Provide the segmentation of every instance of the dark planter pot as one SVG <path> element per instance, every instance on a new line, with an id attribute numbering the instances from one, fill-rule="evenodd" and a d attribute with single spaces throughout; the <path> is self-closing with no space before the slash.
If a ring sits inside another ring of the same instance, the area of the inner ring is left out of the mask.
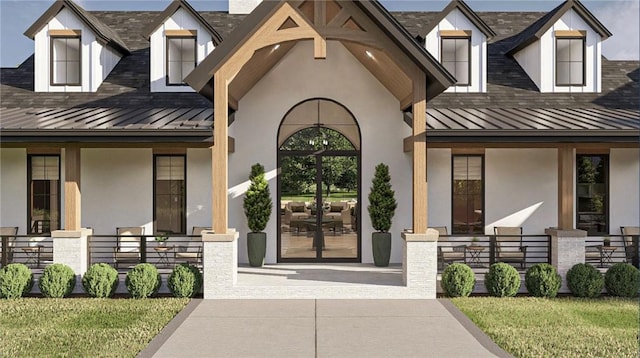
<path id="1" fill-rule="evenodd" d="M 255 267 L 260 267 L 264 264 L 264 260 L 266 255 L 266 233 L 262 232 L 249 232 L 247 235 L 247 245 L 249 262 L 250 266 Z"/>
<path id="2" fill-rule="evenodd" d="M 372 235 L 372 245 L 374 261 L 375 266 L 381 267 L 385 267 L 389 265 L 391 249 L 391 233 L 387 232 L 374 232 Z"/>

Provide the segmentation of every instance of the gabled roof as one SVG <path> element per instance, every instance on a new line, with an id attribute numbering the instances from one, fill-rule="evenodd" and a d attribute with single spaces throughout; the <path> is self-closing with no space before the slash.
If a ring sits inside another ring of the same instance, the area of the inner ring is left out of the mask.
<path id="1" fill-rule="evenodd" d="M 426 49 L 419 44 L 377 0 L 365 1 L 352 1 L 379 26 L 400 49 L 410 59 L 427 75 L 427 100 L 435 97 L 455 82 L 455 80 L 436 59 L 431 56 Z M 186 83 L 207 98 L 212 99 L 213 93 L 211 74 L 217 67 L 237 50 L 279 7 L 282 1 L 262 1 L 244 20 L 237 28 L 196 67 L 185 79 Z"/>
<path id="2" fill-rule="evenodd" d="M 87 25 L 96 35 L 98 41 L 114 49 L 124 55 L 130 54 L 130 50 L 115 31 L 100 21 L 81 7 L 70 0 L 57 0 L 52 6 L 25 31 L 24 35 L 34 40 L 35 35 L 59 13 L 65 7 L 75 13 L 77 17 Z"/>
<path id="3" fill-rule="evenodd" d="M 439 16 L 429 24 L 419 36 L 425 37 L 444 19 L 455 9 L 457 9 L 472 22 L 472 24 L 478 28 L 487 38 L 487 41 L 497 35 L 463 0 L 452 0 L 441 12 Z"/>
<path id="4" fill-rule="evenodd" d="M 215 46 L 218 46 L 222 41 L 222 36 L 194 9 L 184 0 L 173 0 L 171 4 L 161 13 L 156 17 L 155 21 L 148 25 L 143 31 L 143 36 L 148 39 L 150 38 L 151 34 L 179 9 L 182 8 L 194 17 L 211 35 Z"/>
<path id="5" fill-rule="evenodd" d="M 539 40 L 566 12 L 572 9 L 595 31 L 605 40 L 613 34 L 578 0 L 568 0 L 546 14 L 523 31 L 517 37 L 514 47 L 507 51 L 507 55 L 512 56 L 517 52 L 523 49 L 532 43 Z"/>

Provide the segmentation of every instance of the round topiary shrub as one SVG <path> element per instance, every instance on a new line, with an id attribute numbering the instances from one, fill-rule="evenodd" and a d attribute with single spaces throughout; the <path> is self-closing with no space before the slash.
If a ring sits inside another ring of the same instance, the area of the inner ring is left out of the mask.
<path id="1" fill-rule="evenodd" d="M 525 275 L 525 284 L 527 289 L 530 294 L 536 297 L 543 297 L 552 298 L 556 296 L 561 286 L 561 278 L 554 267 L 546 263 L 541 263 L 535 265 L 528 269 Z"/>
<path id="2" fill-rule="evenodd" d="M 441 283 L 443 289 L 446 296 L 453 297 L 466 297 L 470 295 L 475 284 L 475 275 L 470 267 L 465 264 L 459 263 L 455 263 L 446 267 L 444 271 L 443 271 Z"/>
<path id="3" fill-rule="evenodd" d="M 119 283 L 118 273 L 116 269 L 105 263 L 96 263 L 89 268 L 83 277 L 82 284 L 85 292 L 91 296 L 97 298 L 108 298 L 113 296 Z"/>
<path id="4" fill-rule="evenodd" d="M 640 288 L 640 271 L 631 264 L 623 263 L 617 263 L 608 269 L 604 276 L 606 290 L 610 295 L 622 297 L 633 297 L 637 295 Z"/>
<path id="5" fill-rule="evenodd" d="M 43 273 L 38 282 L 38 285 L 42 294 L 46 297 L 53 298 L 62 298 L 71 294 L 76 284 L 76 277 L 72 268 L 63 264 L 58 263 L 47 266 L 44 270 Z"/>
<path id="6" fill-rule="evenodd" d="M 596 268 L 588 264 L 580 263 L 573 266 L 567 273 L 566 278 L 568 287 L 572 294 L 577 297 L 594 298 L 599 296 L 604 285 L 604 280 L 603 276 Z"/>
<path id="7" fill-rule="evenodd" d="M 518 271 L 513 267 L 505 263 L 496 263 L 490 266 L 489 270 L 485 275 L 484 283 L 487 290 L 491 296 L 502 297 L 512 297 L 516 295 L 521 285 L 521 280 Z"/>
<path id="8" fill-rule="evenodd" d="M 192 297 L 199 292 L 202 286 L 203 277 L 197 267 L 187 264 L 181 264 L 176 266 L 170 275 L 167 284 L 172 294 L 176 297 Z"/>
<path id="9" fill-rule="evenodd" d="M 134 298 L 145 298 L 150 297 L 156 294 L 161 284 L 161 277 L 156 267 L 147 263 L 142 263 L 137 265 L 128 272 L 125 280 L 125 284 L 130 295 Z"/>
<path id="10" fill-rule="evenodd" d="M 30 292 L 33 285 L 33 275 L 30 269 L 26 265 L 18 263 L 12 263 L 0 269 L 0 298 L 18 298 Z"/>

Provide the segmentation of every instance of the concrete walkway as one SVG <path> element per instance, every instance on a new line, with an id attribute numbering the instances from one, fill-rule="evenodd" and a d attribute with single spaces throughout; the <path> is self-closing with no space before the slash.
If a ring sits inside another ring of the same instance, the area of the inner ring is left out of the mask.
<path id="1" fill-rule="evenodd" d="M 193 300 L 151 343 L 139 356 L 147 357 L 334 357 L 509 357 L 447 300 L 310 300 Z"/>

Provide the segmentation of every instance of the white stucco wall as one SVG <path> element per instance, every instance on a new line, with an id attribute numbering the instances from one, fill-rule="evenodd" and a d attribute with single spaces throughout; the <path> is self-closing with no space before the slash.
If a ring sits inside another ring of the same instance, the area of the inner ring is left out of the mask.
<path id="1" fill-rule="evenodd" d="M 265 76 L 241 99 L 235 121 L 229 128 L 230 133 L 236 140 L 236 152 L 229 155 L 229 185 L 230 189 L 229 210 L 229 226 L 240 231 L 239 262 L 246 262 L 246 234 L 248 230 L 242 207 L 242 190 L 236 190 L 241 183 L 246 183 L 251 165 L 258 162 L 264 165 L 268 175 L 274 206 L 273 213 L 266 229 L 268 237 L 266 262 L 276 262 L 277 218 L 278 213 L 275 172 L 277 161 L 277 133 L 279 125 L 287 111 L 303 100 L 316 97 L 332 99 L 347 107 L 354 115 L 359 124 L 362 138 L 362 262 L 372 262 L 371 245 L 371 223 L 366 211 L 368 204 L 367 197 L 376 164 L 383 162 L 389 165 L 398 206 L 391 231 L 393 235 L 393 244 L 391 262 L 401 262 L 401 245 L 400 230 L 411 226 L 411 156 L 402 152 L 402 140 L 410 134 L 410 128 L 403 123 L 398 101 L 339 43 L 329 40 L 326 60 L 314 60 L 312 42 L 300 42 Z"/>
<path id="2" fill-rule="evenodd" d="M 186 162 L 187 168 L 187 234 L 191 234 L 193 226 L 211 227 L 212 214 L 211 209 L 211 202 L 212 198 L 211 193 L 212 184 L 211 157 L 211 149 L 188 149 Z"/>
<path id="3" fill-rule="evenodd" d="M 99 44 L 92 30 L 71 11 L 64 7 L 56 16 L 35 35 L 34 74 L 34 91 L 39 92 L 95 92 L 109 73 L 118 62 L 121 57 L 118 53 Z M 81 30 L 81 86 L 50 86 L 50 80 L 50 43 L 49 30 Z"/>
<path id="4" fill-rule="evenodd" d="M 153 232 L 153 160 L 151 149 L 116 149 L 92 148 L 82 149 L 81 154 L 82 223 L 82 227 L 90 227 L 94 229 L 94 233 L 104 235 L 115 234 L 116 227 L 135 226 L 144 226 L 146 235 Z"/>
<path id="5" fill-rule="evenodd" d="M 557 225 L 558 193 L 557 149 L 486 149 L 485 154 L 485 234 L 493 234 L 493 226 L 522 226 L 524 234 L 544 234 L 544 229 Z"/>
<path id="6" fill-rule="evenodd" d="M 180 8 L 150 35 L 150 88 L 151 92 L 191 92 L 195 91 L 188 85 L 182 86 L 166 86 L 166 37 L 164 34 L 165 30 L 197 30 L 197 36 L 196 42 L 197 46 L 196 52 L 197 56 L 196 62 L 199 64 L 214 48 L 211 35 L 201 24 L 186 11 Z"/>
<path id="7" fill-rule="evenodd" d="M 610 179 L 610 234 L 620 234 L 620 226 L 640 226 L 640 151 L 637 149 L 614 149 L 610 150 L 610 167 L 609 171 Z"/>
<path id="8" fill-rule="evenodd" d="M 540 41 L 536 41 L 530 45 L 515 54 L 514 56 L 516 60 L 536 86 L 539 90 L 541 87 L 541 57 L 542 59 Z"/>
<path id="9" fill-rule="evenodd" d="M 427 154 L 428 203 L 428 223 L 429 227 L 446 226 L 449 233 L 453 230 L 451 226 L 452 221 L 451 217 L 452 213 L 451 180 L 452 173 L 451 164 L 451 149 L 428 149 Z"/>
<path id="10" fill-rule="evenodd" d="M 26 150 L 21 148 L 17 149 L 3 148 L 0 151 L 0 226 L 19 227 L 19 234 L 26 234 L 27 224 L 27 157 Z"/>
<path id="11" fill-rule="evenodd" d="M 486 37 L 459 9 L 454 9 L 426 36 L 425 43 L 427 51 L 439 61 L 441 60 L 441 38 L 439 32 L 443 30 L 471 30 L 471 63 L 470 86 L 451 86 L 444 92 L 472 93 L 470 92 L 486 92 L 487 72 L 487 48 Z"/>

